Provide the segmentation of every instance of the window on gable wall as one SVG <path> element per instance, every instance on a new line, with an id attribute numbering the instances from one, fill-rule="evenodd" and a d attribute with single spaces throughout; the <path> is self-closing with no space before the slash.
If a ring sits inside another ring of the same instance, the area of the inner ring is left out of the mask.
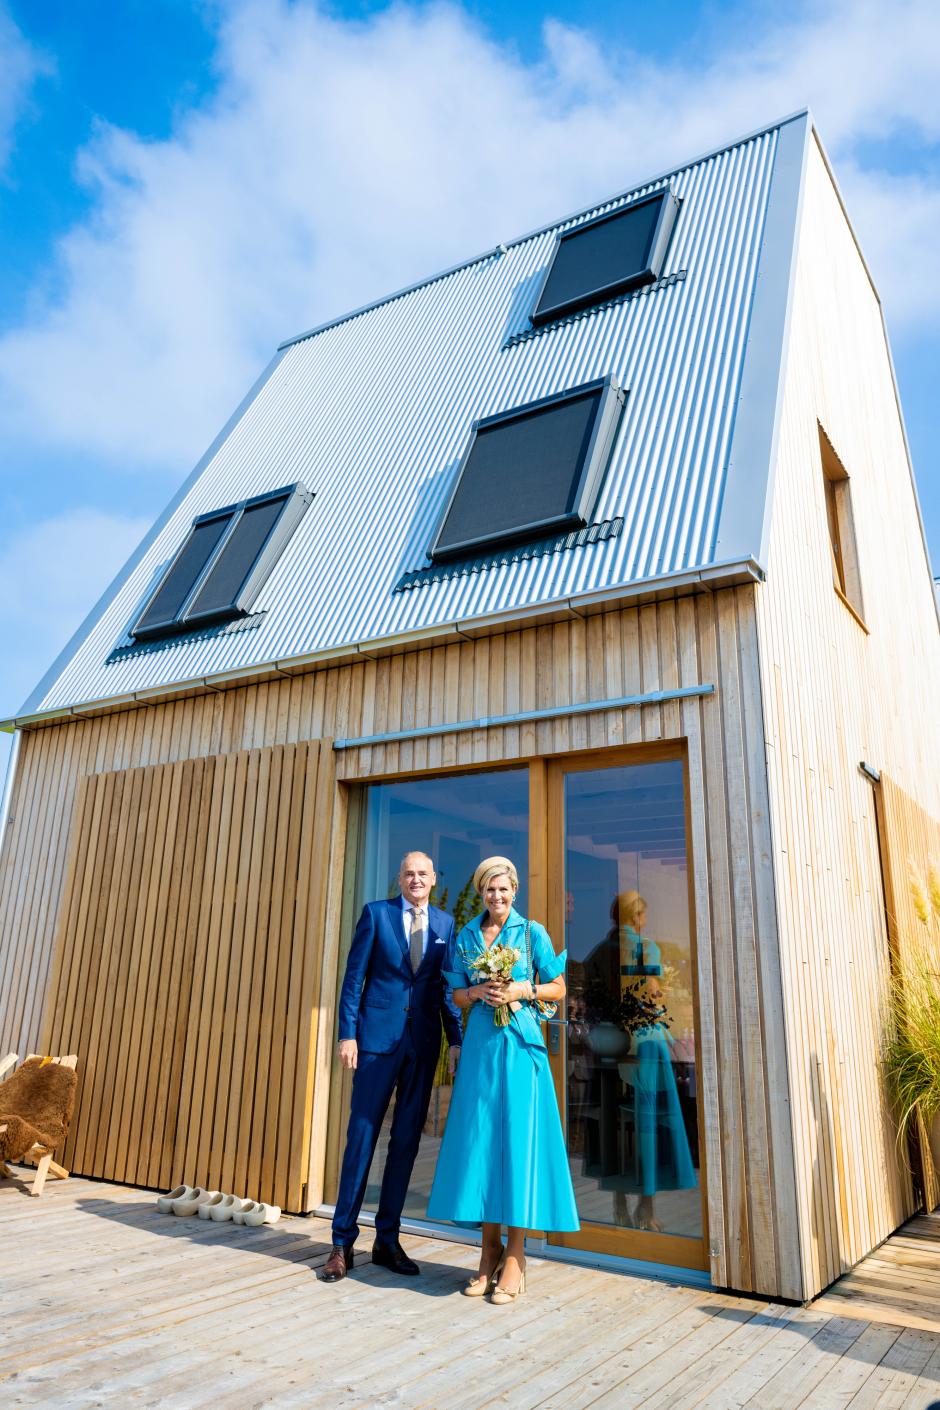
<path id="1" fill-rule="evenodd" d="M 652 282 L 659 278 L 678 210 L 678 202 L 672 191 L 667 188 L 564 231 L 558 237 L 532 319 L 534 325 L 542 324 Z"/>
<path id="2" fill-rule="evenodd" d="M 624 402 L 624 393 L 610 377 L 475 421 L 430 555 L 436 561 L 465 556 L 504 544 L 586 526 L 596 504 Z"/>
<path id="3" fill-rule="evenodd" d="M 234 620 L 247 614 L 313 497 L 301 484 L 295 484 L 198 516 L 173 560 L 168 565 L 130 632 L 138 640 L 148 640 Z"/>
<path id="4" fill-rule="evenodd" d="M 823 428 L 818 426 L 831 557 L 833 583 L 838 594 L 863 624 L 863 604 L 849 476 Z"/>

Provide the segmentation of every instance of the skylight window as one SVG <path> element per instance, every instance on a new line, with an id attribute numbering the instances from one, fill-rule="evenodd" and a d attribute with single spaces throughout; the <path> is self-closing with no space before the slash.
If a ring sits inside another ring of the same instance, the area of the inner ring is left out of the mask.
<path id="1" fill-rule="evenodd" d="M 575 227 L 559 235 L 532 319 L 533 324 L 538 325 L 614 297 L 659 278 L 678 210 L 678 201 L 670 189 L 663 190 Z"/>
<path id="2" fill-rule="evenodd" d="M 130 634 L 138 640 L 146 640 L 237 619 L 247 614 L 313 497 L 301 484 L 296 484 L 196 517 L 188 536 L 160 580 Z"/>
<path id="3" fill-rule="evenodd" d="M 475 422 L 431 555 L 435 562 L 458 557 L 494 546 L 584 526 L 593 512 L 625 399 L 619 387 L 608 377 Z"/>

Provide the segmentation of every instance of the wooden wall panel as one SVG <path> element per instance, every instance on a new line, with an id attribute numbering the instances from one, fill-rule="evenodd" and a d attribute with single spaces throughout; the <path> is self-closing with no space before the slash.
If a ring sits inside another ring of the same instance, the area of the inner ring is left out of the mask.
<path id="1" fill-rule="evenodd" d="M 877 790 L 880 805 L 878 813 L 882 852 L 884 861 L 889 937 L 903 967 L 906 960 L 925 951 L 936 960 L 937 922 L 932 917 L 931 887 L 940 881 L 940 820 L 930 815 L 886 773 L 882 772 Z"/>
<path id="2" fill-rule="evenodd" d="M 275 871 L 281 836 L 296 835 L 299 780 L 284 760 L 251 754 L 325 736 L 336 738 L 633 694 L 671 685 L 714 684 L 715 696 L 341 751 L 334 758 L 339 785 L 393 774 L 475 766 L 662 739 L 684 739 L 689 761 L 711 1273 L 716 1285 L 798 1297 L 792 1150 L 787 1096 L 780 1082 L 784 1049 L 753 587 L 741 587 L 442 645 L 25 733 L 0 873 L 8 886 L 0 917 L 0 974 L 16 970 L 28 952 L 33 990 L 0 991 L 0 1040 L 21 1050 L 36 1046 L 57 913 L 62 925 L 90 927 L 103 947 L 108 913 L 141 915 L 138 957 L 147 968 L 146 997 L 133 990 L 141 1050 L 154 1034 L 184 1110 L 211 1111 L 212 1129 L 177 1116 L 174 1100 L 148 1085 L 125 1140 L 119 1132 L 112 1156 L 127 1163 L 140 1130 L 164 1129 L 160 1158 L 150 1155 L 146 1183 L 165 1185 L 187 1159 L 234 1180 L 282 1179 L 278 1166 L 296 1130 L 309 1142 L 308 1203 L 317 1204 L 324 1187 L 343 892 L 346 809 L 356 795 L 336 786 L 329 811 L 312 830 L 309 859 L 294 883 Z M 294 887 L 327 922 L 306 937 L 304 954 L 322 959 L 322 972 L 301 982 L 318 985 L 316 1032 L 285 968 L 284 915 Z M 157 859 L 129 825 L 135 771 L 169 765 L 182 771 L 149 782 L 147 809 L 177 820 L 179 850 Z M 287 999 L 286 1043 L 316 1049 L 303 1094 L 298 1081 L 275 1117 L 270 1097 L 280 1081 L 266 1033 Z M 144 895 L 121 890 L 114 857 L 138 846 L 161 882 Z M 236 1101 L 220 1104 L 219 1062 L 253 1113 L 251 1157 L 236 1143 Z M 73 882 L 66 878 L 72 817 L 89 836 Z M 108 1040 L 92 1007 L 78 1052 Z M 164 995 L 159 945 L 183 956 Z M 20 887 L 44 888 L 46 908 L 16 909 Z M 191 986 L 201 996 L 175 1028 L 157 1015 L 175 1012 Z M 271 1052 L 260 1072 L 241 1056 L 243 1043 Z M 243 1004 L 245 983 L 261 987 L 258 1008 Z M 70 963 L 77 971 L 94 959 L 91 942 Z M 315 796 L 327 787 L 321 750 Z M 187 1148 L 177 1149 L 177 1126 L 186 1131 Z M 151 988 L 159 1008 L 149 1018 Z"/>
<path id="3" fill-rule="evenodd" d="M 802 1292 L 810 1297 L 864 1256 L 912 1212 L 911 1186 L 899 1162 L 879 1069 L 882 1007 L 889 963 L 873 789 L 858 767 L 861 760 L 889 773 L 934 817 L 940 816 L 940 776 L 935 702 L 940 698 L 940 648 L 935 610 L 878 304 L 821 156 L 814 147 L 809 162 L 795 287 L 765 586 L 756 597 L 786 1026 L 789 1100 L 792 1104 Z M 849 473 L 866 615 L 863 627 L 834 590 L 819 445 L 821 423 Z"/>
<path id="4" fill-rule="evenodd" d="M 77 1173 L 165 1189 L 183 1180 L 267 1200 L 295 1210 L 303 1208 L 309 1158 L 309 1127 L 325 905 L 324 839 L 328 839 L 335 786 L 330 741 L 315 740 L 87 775 L 78 786 L 69 858 L 40 1050 L 79 1053 L 79 1097 L 64 1160 Z"/>

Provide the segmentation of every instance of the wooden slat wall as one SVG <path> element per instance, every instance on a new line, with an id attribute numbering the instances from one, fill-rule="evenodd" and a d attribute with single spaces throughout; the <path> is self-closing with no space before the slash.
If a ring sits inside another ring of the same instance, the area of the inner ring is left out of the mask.
<path id="1" fill-rule="evenodd" d="M 940 877 L 940 820 L 930 815 L 886 773 L 882 772 L 878 792 L 880 798 L 879 821 L 883 857 L 886 864 L 885 884 L 889 935 L 903 966 L 906 960 L 923 952 L 933 953 L 937 943 L 937 921 L 932 918 L 929 891 L 931 876 Z M 926 922 L 918 915 L 912 882 L 923 892 L 928 918 Z"/>
<path id="2" fill-rule="evenodd" d="M 758 620 L 789 1059 L 804 1294 L 810 1296 L 850 1267 L 897 1227 L 912 1209 L 910 1184 L 900 1166 L 879 1072 L 882 1005 L 889 965 L 873 786 L 859 770 L 860 760 L 892 774 L 929 814 L 940 817 L 940 767 L 936 721 L 940 682 L 937 624 L 878 307 L 822 159 L 814 148 L 807 176 L 765 588 L 758 595 Z M 821 423 L 849 473 L 868 635 L 833 589 L 817 423 Z"/>
<path id="3" fill-rule="evenodd" d="M 78 906 L 94 904 L 99 893 L 88 869 L 112 848 L 136 845 L 120 827 L 120 805 L 108 805 L 115 832 L 94 823 L 95 860 L 80 868 L 82 884 L 66 885 L 67 841 L 73 813 L 88 806 L 75 792 L 83 776 L 221 755 L 210 767 L 235 791 L 257 789 L 247 762 L 232 761 L 237 752 L 329 736 L 345 737 L 705 682 L 717 686 L 717 696 L 345 751 L 336 756 L 337 779 L 347 781 L 675 738 L 687 740 L 699 975 L 700 1039 L 712 1280 L 718 1285 L 794 1297 L 801 1293 L 788 1096 L 779 1075 L 786 1070 L 757 648 L 755 588 L 741 587 L 507 632 L 25 733 L 0 875 L 0 1044 L 34 1046 L 53 946 L 54 922 L 66 892 Z M 331 859 L 315 877 L 328 891 L 319 1027 L 307 1114 L 311 1153 L 308 1204 L 320 1199 L 326 1148 L 343 875 L 346 790 L 339 788 L 325 842 Z M 248 925 L 238 909 L 255 901 L 224 894 L 234 857 L 231 830 L 211 809 L 205 826 L 222 837 L 222 859 L 198 883 L 214 882 L 213 916 L 230 905 L 235 929 Z M 214 935 L 203 937 L 197 916 L 195 936 L 200 946 L 217 945 Z M 116 780 L 104 790 L 144 786 Z M 155 932 L 165 923 L 159 908 L 151 923 Z M 188 1039 L 206 1045 L 208 1030 Z M 183 907 L 169 895 L 169 915 Z"/>
<path id="4" fill-rule="evenodd" d="M 78 785 L 67 879 L 63 892 L 40 1049 L 80 1054 L 80 1088 L 63 1163 L 78 1173 L 164 1189 L 184 1180 L 301 1209 L 307 1175 L 309 1116 L 333 783 L 331 742 L 311 741 L 87 775 Z"/>

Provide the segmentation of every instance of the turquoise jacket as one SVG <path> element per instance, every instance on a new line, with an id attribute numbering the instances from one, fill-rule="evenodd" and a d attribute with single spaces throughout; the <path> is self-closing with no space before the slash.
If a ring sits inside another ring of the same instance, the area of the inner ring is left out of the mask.
<path id="1" fill-rule="evenodd" d="M 536 975 L 536 982 L 549 983 L 565 970 L 567 951 L 556 954 L 547 931 L 538 921 L 529 921 L 512 908 L 496 942 L 517 949 L 521 956 L 513 967 L 512 978 L 518 982 Z M 481 931 L 486 917 L 485 911 L 466 925 L 448 944 L 443 967 L 444 977 L 453 990 L 481 982 L 481 976 L 471 970 L 472 960 L 487 949 Z M 524 1002 L 511 1015 L 510 1024 L 528 1046 L 545 1049 L 545 1041 L 541 1022 L 531 1004 Z M 526 948 L 526 928 L 528 924 L 531 970 L 527 963 Z"/>

